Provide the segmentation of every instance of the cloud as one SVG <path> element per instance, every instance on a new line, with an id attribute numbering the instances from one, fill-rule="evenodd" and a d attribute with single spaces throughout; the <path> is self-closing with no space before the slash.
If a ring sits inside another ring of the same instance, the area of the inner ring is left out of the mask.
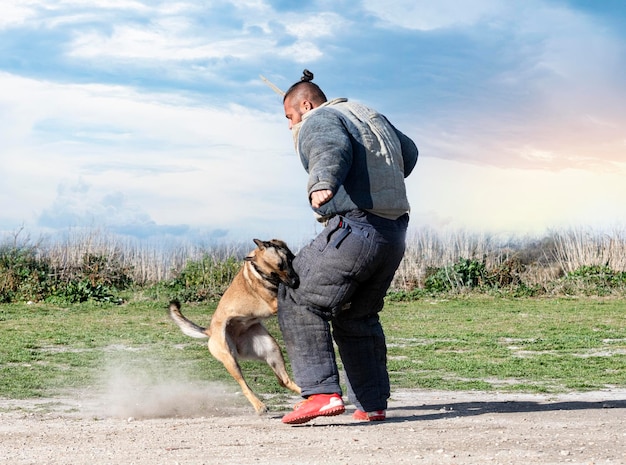
<path id="1" fill-rule="evenodd" d="M 265 54 L 274 47 L 273 41 L 268 38 L 254 36 L 250 37 L 223 39 L 216 38 L 210 39 L 189 34 L 194 28 L 186 28 L 184 22 L 167 21 L 147 27 L 127 25 L 114 27 L 112 34 L 93 31 L 78 34 L 70 45 L 69 57 L 79 58 L 110 58 L 127 61 L 133 59 L 167 61 L 195 61 L 219 59 L 233 59 L 246 60 Z"/>
<path id="2" fill-rule="evenodd" d="M 418 143 L 422 158 L 410 183 L 431 186 L 411 198 L 417 216 L 422 198 L 436 199 L 431 206 L 444 221 L 471 210 L 478 225 L 483 221 L 479 210 L 460 207 L 458 199 L 470 191 L 484 200 L 501 195 L 487 186 L 517 185 L 507 208 L 521 216 L 533 214 L 519 205 L 543 200 L 524 191 L 541 173 L 556 192 L 569 192 L 576 181 L 593 187 L 600 197 L 608 194 L 593 176 L 624 176 L 626 95 L 623 91 L 626 48 L 618 22 L 571 6 L 577 2 L 480 0 L 461 2 L 396 1 L 387 3 L 364 0 L 360 7 L 344 2 L 295 3 L 252 0 L 203 2 L 130 0 L 6 0 L 0 20 L 0 141 L 2 223 L 38 220 L 49 225 L 111 217 L 117 227 L 152 229 L 177 225 L 263 236 L 281 236 L 282 230 L 308 238 L 317 227 L 308 210 L 305 193 L 306 176 L 295 153 L 278 98 L 257 78 L 261 72 L 283 88 L 293 83 L 303 67 L 311 68 L 328 95 L 360 100 L 380 110 Z M 447 177 L 436 162 L 452 165 L 453 179 L 467 190 L 443 189 L 427 181 Z M 476 189 L 460 174 L 470 173 L 484 189 Z M 89 188 L 84 192 L 75 189 L 83 183 Z"/>
<path id="3" fill-rule="evenodd" d="M 373 2 L 366 2 L 366 7 L 395 27 L 418 28 L 429 34 L 419 36 L 443 47 L 425 50 L 417 64 L 416 79 L 425 81 L 416 90 L 424 104 L 422 117 L 414 117 L 409 131 L 427 142 L 433 156 L 492 166 L 560 171 L 569 168 L 589 169 L 597 172 L 620 170 L 623 157 L 623 128 L 626 124 L 626 95 L 623 91 L 623 76 L 626 71 L 625 48 L 623 38 L 599 24 L 596 18 L 559 4 L 537 1 L 518 3 L 494 1 L 477 1 L 461 5 L 451 16 L 446 13 L 453 2 L 410 2 L 415 6 L 403 11 L 399 2 L 384 8 Z"/>
<path id="4" fill-rule="evenodd" d="M 170 235 L 179 236 L 188 233 L 190 229 L 188 225 L 157 225 L 144 210 L 140 205 L 132 202 L 121 192 L 113 192 L 102 195 L 92 191 L 92 186 L 80 179 L 76 184 L 62 184 L 58 186 L 57 196 L 49 207 L 45 208 L 39 216 L 37 222 L 38 226 L 45 228 L 58 229 L 64 229 L 68 227 L 90 227 L 94 228 L 105 226 L 113 232 L 138 237 L 147 237 L 157 235 Z"/>
<path id="5" fill-rule="evenodd" d="M 33 10 L 27 6 L 25 6 L 21 0 L 4 0 L 2 7 L 2 15 L 0 15 L 0 29 L 19 25 L 23 23 L 34 14 Z"/>
<path id="6" fill-rule="evenodd" d="M 140 1 L 113 0 L 3 0 L 2 9 L 2 16 L 0 16 L 0 28 L 23 26 L 29 29 L 46 28 L 56 28 L 60 26 L 93 22 L 104 22 L 111 19 L 110 14 L 117 11 L 132 12 L 145 12 L 150 9 Z"/>
<path id="7" fill-rule="evenodd" d="M 459 2 L 455 0 L 439 0 L 435 2 L 427 0 L 399 0 L 384 3 L 377 0 L 364 0 L 363 5 L 365 9 L 379 18 L 391 27 L 401 27 L 414 30 L 429 31 L 445 28 L 472 25 L 482 20 L 499 14 L 505 7 L 507 2 L 503 0 L 473 0 L 469 2 Z"/>
<path id="8" fill-rule="evenodd" d="M 40 139 L 52 145 L 64 144 L 75 151 L 77 147 L 91 142 L 101 151 L 101 143 L 106 146 L 141 147 L 153 150 L 172 147 L 204 149 L 215 147 L 235 147 L 254 146 L 255 150 L 274 149 L 273 141 L 259 137 L 254 143 L 245 141 L 239 136 L 244 128 L 251 137 L 262 134 L 278 135 L 279 128 L 276 123 L 283 120 L 278 110 L 274 115 L 268 115 L 236 105 L 226 103 L 219 105 L 203 105 L 201 96 L 183 97 L 174 93 L 162 93 L 140 92 L 129 87 L 105 85 L 58 84 L 51 82 L 24 78 L 0 72 L 0 103 L 6 113 L 13 115 L 0 130 L 5 141 L 13 141 L 21 147 L 27 142 L 34 145 Z"/>
<path id="9" fill-rule="evenodd" d="M 131 66 L 141 65 L 141 61 L 177 62 L 205 62 L 237 61 L 257 63 L 265 57 L 279 56 L 301 62 L 312 62 L 322 57 L 323 53 L 316 43 L 317 39 L 330 37 L 346 23 L 340 16 L 331 12 L 322 12 L 308 15 L 306 23 L 293 13 L 278 13 L 264 2 L 234 2 L 235 9 L 220 8 L 219 3 L 200 10 L 195 4 L 183 4 L 177 9 L 167 8 L 160 4 L 152 8 L 146 7 L 141 15 L 142 20 L 121 15 L 111 27 L 87 27 L 74 32 L 72 41 L 68 45 L 67 55 L 72 58 L 94 60 L 103 58 L 129 62 Z M 212 15 L 219 16 L 219 21 L 209 19 Z M 100 62 L 96 62 L 97 66 L 110 66 Z"/>
<path id="10" fill-rule="evenodd" d="M 192 98 L 210 98 L 219 105 L 228 100 L 249 105 L 252 100 L 262 103 L 256 78 L 260 67 L 318 63 L 319 69 L 351 76 L 344 85 L 352 92 L 358 92 L 354 69 L 368 69 L 367 98 L 378 84 L 395 99 L 394 104 L 407 114 L 409 133 L 432 139 L 433 156 L 485 164 L 557 170 L 573 166 L 612 170 L 621 157 L 624 97 L 620 87 L 624 70 L 624 41 L 601 29 L 596 19 L 582 12 L 540 0 L 516 3 L 499 0 L 477 0 L 460 4 L 451 0 L 436 2 L 402 0 L 386 4 L 365 0 L 362 10 L 348 16 L 341 4 L 325 8 L 307 9 L 305 22 L 301 12 L 285 10 L 264 1 L 215 2 L 205 6 L 194 2 L 85 1 L 40 1 L 41 7 L 30 6 L 30 15 L 37 13 L 37 21 L 64 32 L 57 37 L 60 63 L 75 68 L 97 70 L 108 78 L 131 83 L 141 75 L 139 86 L 172 89 L 166 100 L 181 94 L 181 87 L 198 90 Z M 127 130 L 124 123 L 89 127 L 79 122 L 72 132 L 78 144 L 89 138 L 112 144 L 137 139 L 137 132 Z M 161 146 L 170 134 L 166 132 L 162 138 L 153 136 L 153 146 Z M 396 73 L 399 61 L 411 64 L 408 70 Z M 407 103 L 409 95 L 420 102 L 417 111 Z M 50 121 L 40 121 L 40 130 L 54 126 Z M 120 92 L 132 92 L 127 85 L 118 87 Z M 368 29 L 367 37 L 356 24 Z M 140 140 L 146 146 L 148 135 Z M 342 60 L 351 64 L 345 69 Z"/>
<path id="11" fill-rule="evenodd" d="M 294 153 L 290 135 L 281 113 L 269 114 L 234 105 L 208 106 L 190 98 L 174 94 L 141 92 L 121 86 L 59 84 L 0 73 L 0 107 L 12 115 L 0 129 L 4 145 L 0 157 L 4 181 L 0 186 L 0 198 L 11 199 L 1 214 L 17 222 L 29 221 L 32 212 L 40 212 L 34 220 L 41 226 L 58 227 L 62 225 L 106 221 L 121 231 L 167 231 L 173 234 L 184 231 L 179 225 L 224 230 L 236 230 L 245 235 L 258 231 L 272 235 L 272 222 L 310 225 L 311 217 L 306 205 L 305 175 Z"/>
<path id="12" fill-rule="evenodd" d="M 287 32 L 295 36 L 300 40 L 310 40 L 323 37 L 332 37 L 342 28 L 350 25 L 350 22 L 333 12 L 321 12 L 316 14 L 312 14 L 308 16 L 306 21 L 300 21 L 300 15 L 289 14 L 280 19 L 284 25 Z"/>

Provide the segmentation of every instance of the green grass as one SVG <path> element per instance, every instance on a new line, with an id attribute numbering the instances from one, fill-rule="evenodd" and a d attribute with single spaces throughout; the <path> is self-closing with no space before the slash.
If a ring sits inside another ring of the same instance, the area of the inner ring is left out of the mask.
<path id="1" fill-rule="evenodd" d="M 389 306 L 382 314 L 389 345 L 389 367 L 393 384 L 398 386 L 444 389 L 496 389 L 506 391 L 553 392 L 569 390 L 585 390 L 626 385 L 626 321 L 625 302 L 621 300 L 583 299 L 508 299 L 469 298 L 447 301 L 429 300 Z"/>
<path id="2" fill-rule="evenodd" d="M 182 374 L 188 379 L 228 379 L 218 362 L 214 361 L 203 343 L 184 336 L 166 315 L 165 303 L 160 305 L 142 302 L 121 306 L 113 305 L 79 304 L 63 308 L 44 304 L 28 305 L 17 304 L 0 306 L 0 397 L 23 398 L 55 395 L 67 389 L 82 388 L 101 381 L 103 371 L 118 368 L 131 372 L 136 369 L 162 374 L 170 370 L 173 376 Z M 208 323 L 210 308 L 189 306 L 185 310 L 200 323 Z"/>
<path id="3" fill-rule="evenodd" d="M 412 302 L 389 302 L 381 314 L 389 346 L 389 369 L 394 388 L 470 389 L 536 392 L 600 389 L 609 386 L 626 386 L 626 301 L 615 299 L 516 299 L 469 297 L 450 300 L 425 299 Z M 236 389 L 236 385 L 221 364 L 211 357 L 204 342 L 185 337 L 166 315 L 165 302 L 158 304 L 143 301 L 121 306 L 89 303 L 63 307 L 41 304 L 30 305 L 20 304 L 0 305 L 0 397 L 18 399 L 61 395 L 69 390 L 99 389 L 108 370 L 149 373 L 154 379 L 182 378 L 194 382 L 222 382 Z M 245 377 L 259 394 L 290 395 L 287 391 L 279 387 L 270 369 L 261 363 L 242 362 Z M 201 325 L 208 324 L 214 305 L 188 305 L 183 309 L 189 317 Z M 277 322 L 271 319 L 267 324 L 271 332 L 278 335 Z"/>

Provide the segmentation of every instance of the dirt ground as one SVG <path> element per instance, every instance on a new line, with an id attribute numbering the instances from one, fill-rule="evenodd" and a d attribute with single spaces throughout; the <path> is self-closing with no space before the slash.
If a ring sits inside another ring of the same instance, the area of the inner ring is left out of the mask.
<path id="1" fill-rule="evenodd" d="M 626 464 L 626 389 L 556 395 L 538 395 L 471 392 L 400 391 L 393 393 L 386 423 L 367 423 L 351 420 L 351 406 L 345 415 L 316 419 L 306 425 L 290 426 L 282 424 L 280 407 L 265 416 L 257 416 L 241 396 L 227 392 L 217 386 L 181 391 L 175 386 L 162 386 L 158 392 L 140 392 L 128 397 L 113 393 L 92 397 L 86 392 L 68 398 L 19 401 L 0 400 L 0 462 L 13 465 L 28 464 L 290 464 L 482 464 Z M 132 392 L 132 386 L 121 391 Z"/>

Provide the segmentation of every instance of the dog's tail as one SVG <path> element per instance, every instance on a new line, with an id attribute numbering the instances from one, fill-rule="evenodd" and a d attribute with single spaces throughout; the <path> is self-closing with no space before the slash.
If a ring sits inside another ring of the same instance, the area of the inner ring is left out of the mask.
<path id="1" fill-rule="evenodd" d="M 179 300 L 171 300 L 169 307 L 169 314 L 172 319 L 179 327 L 184 334 L 191 337 L 200 339 L 209 337 L 208 329 L 200 326 L 187 319 L 180 311 L 181 306 Z"/>

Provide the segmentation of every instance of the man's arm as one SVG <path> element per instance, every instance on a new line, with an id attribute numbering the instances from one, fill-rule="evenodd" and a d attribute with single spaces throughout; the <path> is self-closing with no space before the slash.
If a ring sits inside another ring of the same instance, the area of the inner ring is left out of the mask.
<path id="1" fill-rule="evenodd" d="M 404 178 L 408 177 L 414 168 L 416 164 L 418 157 L 418 150 L 415 143 L 410 138 L 394 127 L 396 134 L 400 140 L 403 160 L 404 168 Z"/>
<path id="2" fill-rule="evenodd" d="M 339 117 L 333 113 L 326 111 L 322 113 L 313 115 L 304 122 L 299 134 L 299 152 L 305 159 L 308 166 L 309 178 L 307 189 L 312 207 L 317 209 L 332 198 L 345 179 L 352 163 L 352 144 L 348 133 Z"/>

